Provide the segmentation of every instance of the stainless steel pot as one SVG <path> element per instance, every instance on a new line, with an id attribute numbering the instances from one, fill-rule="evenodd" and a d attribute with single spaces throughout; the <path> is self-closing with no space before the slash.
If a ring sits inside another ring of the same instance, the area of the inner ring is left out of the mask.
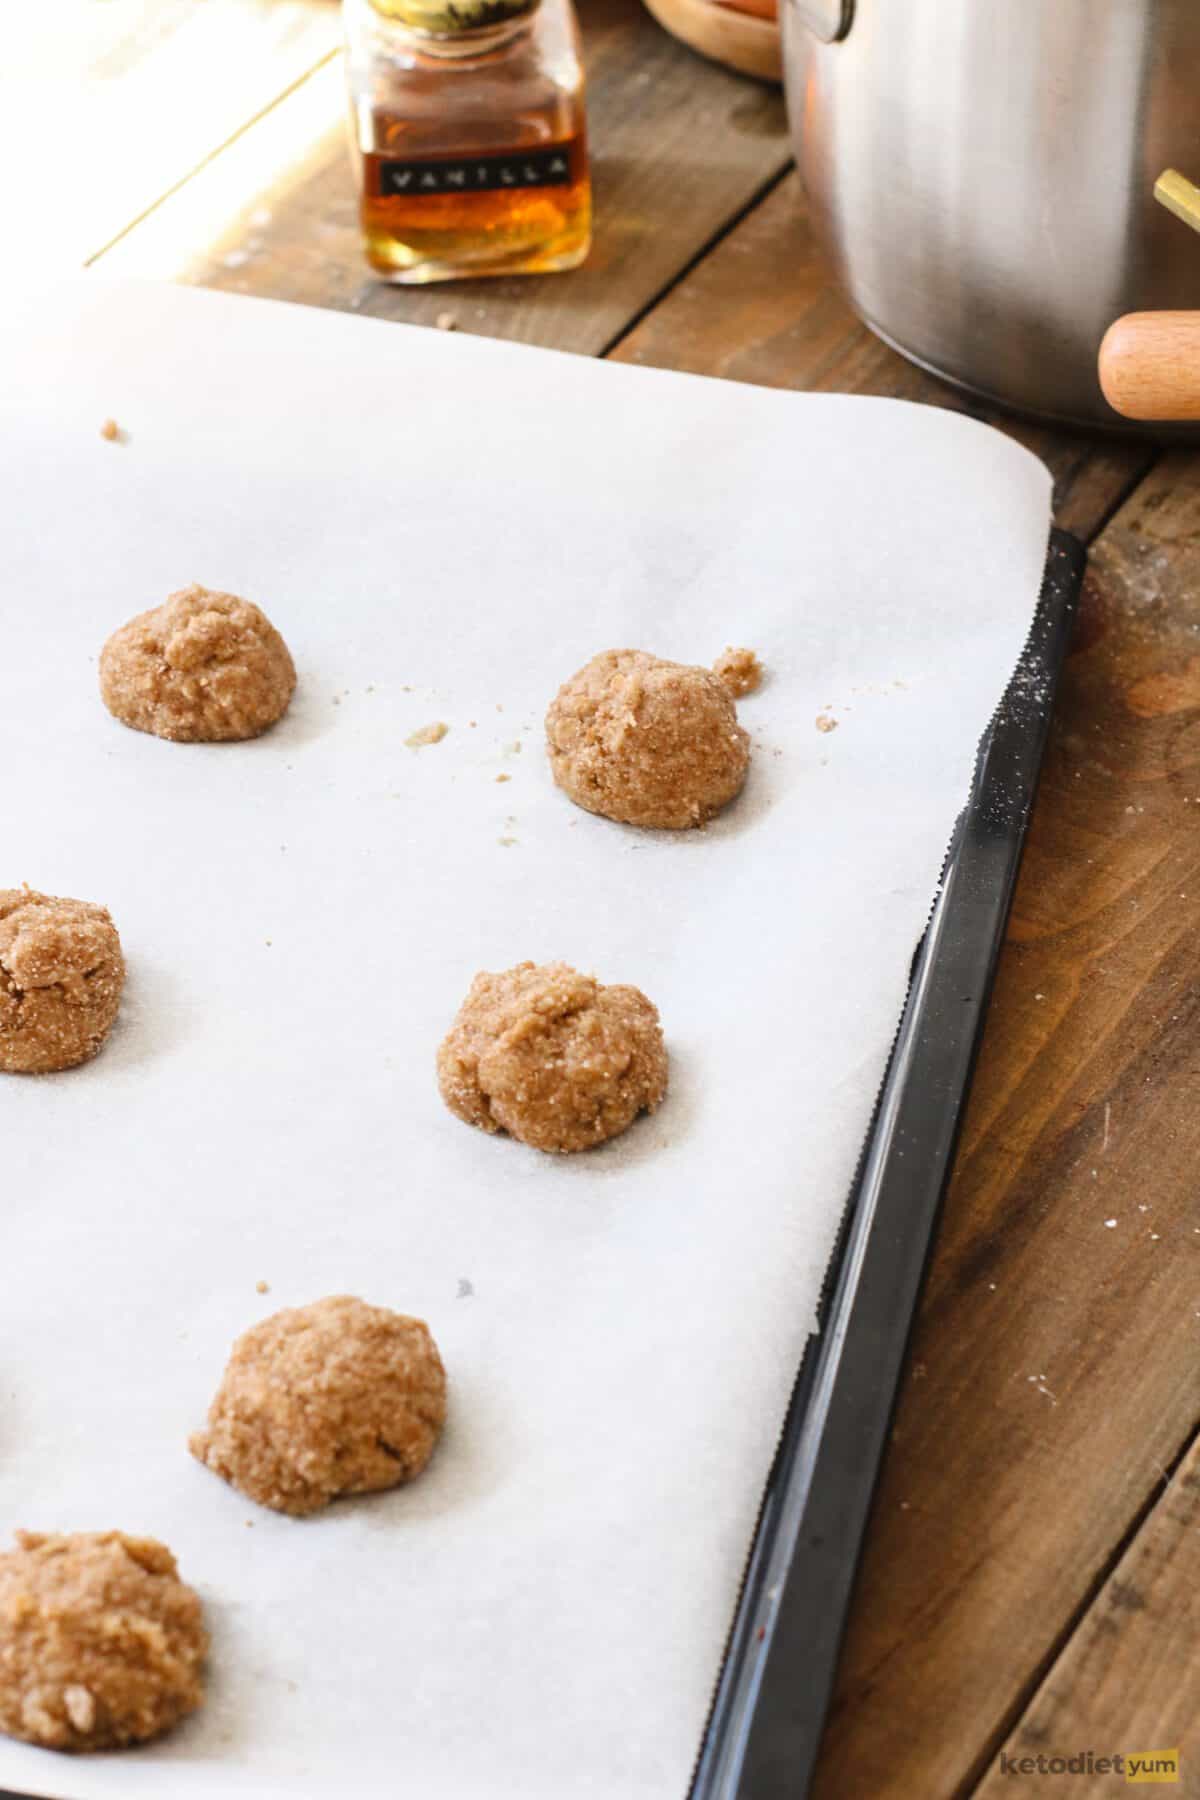
<path id="1" fill-rule="evenodd" d="M 1096 352 L 1108 325 L 1125 311 L 1200 307 L 1200 238 L 1152 201 L 1153 180 L 1169 164 L 1200 181 L 1200 0 L 781 0 L 786 90 L 796 152 L 818 223 L 851 302 L 870 327 L 912 360 L 989 399 L 1035 414 L 1089 426 L 1121 423 L 1101 395 Z"/>

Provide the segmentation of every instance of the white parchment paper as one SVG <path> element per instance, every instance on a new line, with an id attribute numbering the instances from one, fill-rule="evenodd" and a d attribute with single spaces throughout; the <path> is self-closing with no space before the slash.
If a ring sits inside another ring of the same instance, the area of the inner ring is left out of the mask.
<path id="1" fill-rule="evenodd" d="M 777 393 L 207 293 L 83 281 L 14 305 L 4 315 L 0 466 L 6 562 L 0 652 L 1 882 L 105 901 L 121 928 L 130 974 L 120 1022 L 104 1055 L 77 1073 L 0 1081 L 0 1530 L 120 1528 L 162 1536 L 204 1597 L 213 1634 L 209 1705 L 162 1744 L 123 1756 L 70 1760 L 0 1740 L 0 1786 L 69 1797 L 420 1796 L 420 1800 L 682 1800 L 697 1750 L 768 1466 L 974 751 L 1024 641 L 1039 585 L 1050 505 L 1047 471 L 1009 440 L 959 416 L 894 402 Z M 452 1418 L 434 1464 L 415 1486 L 297 1523 L 254 1508 L 186 1455 L 236 1333 L 274 1309 L 343 1290 L 429 1318 L 452 1376 Z M 668 1103 L 609 1148 L 560 1160 L 469 1130 L 439 1104 L 433 1053 L 474 973 L 553 957 L 644 988 L 660 1007 L 673 1063 Z M 744 798 L 704 833 L 641 834 L 577 812 L 548 780 L 539 722 L 559 682 L 598 649 L 629 644 L 704 663 L 732 642 L 758 649 L 770 678 L 740 709 L 757 747 Z M 110 629 L 190 580 L 243 593 L 262 604 L 292 645 L 301 685 L 285 723 L 245 746 L 178 747 L 121 728 L 98 702 L 95 657 Z M 413 752 L 405 736 L 436 719 L 451 727 L 442 743 Z M 111 415 L 129 441 L 100 439 Z"/>

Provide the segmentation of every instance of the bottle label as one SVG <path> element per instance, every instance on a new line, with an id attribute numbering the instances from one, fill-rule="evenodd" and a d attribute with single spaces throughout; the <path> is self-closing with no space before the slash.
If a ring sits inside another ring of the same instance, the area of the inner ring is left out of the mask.
<path id="1" fill-rule="evenodd" d="M 378 171 L 381 198 L 428 196 L 570 185 L 570 162 L 565 146 L 496 155 L 479 155 L 452 160 L 379 160 Z"/>

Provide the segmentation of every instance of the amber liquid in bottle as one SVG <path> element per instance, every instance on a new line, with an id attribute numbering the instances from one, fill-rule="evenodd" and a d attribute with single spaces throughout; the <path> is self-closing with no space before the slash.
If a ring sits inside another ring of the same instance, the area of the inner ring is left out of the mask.
<path id="1" fill-rule="evenodd" d="M 591 209 L 585 127 L 583 72 L 572 0 L 346 0 L 348 68 L 354 138 L 359 167 L 364 250 L 371 266 L 392 282 L 419 283 L 472 275 L 553 271 L 581 263 L 590 245 Z"/>
<path id="2" fill-rule="evenodd" d="M 400 270 L 453 268 L 458 273 L 543 272 L 575 266 L 586 252 L 590 238 L 590 185 L 584 133 L 556 142 L 532 128 L 511 146 L 420 160 L 421 173 L 413 172 L 409 185 L 397 192 L 397 181 L 413 166 L 405 161 L 405 122 L 376 116 L 377 141 L 388 147 L 364 155 L 361 216 L 367 260 L 384 275 Z M 539 174 L 551 174 L 554 179 L 538 181 Z M 535 122 L 549 128 L 553 119 Z"/>

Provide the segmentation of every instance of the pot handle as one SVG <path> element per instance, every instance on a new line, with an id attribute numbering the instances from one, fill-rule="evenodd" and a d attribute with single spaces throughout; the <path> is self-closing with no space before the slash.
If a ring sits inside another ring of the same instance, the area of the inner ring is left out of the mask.
<path id="1" fill-rule="evenodd" d="M 1200 420 L 1200 311 L 1158 311 L 1125 314 L 1108 329 L 1099 352 L 1099 377 L 1106 400 L 1118 412 L 1131 419 L 1162 422 Z"/>
<path id="2" fill-rule="evenodd" d="M 855 0 L 787 0 L 809 31 L 823 43 L 832 43 L 845 37 L 850 29 L 854 19 Z"/>

